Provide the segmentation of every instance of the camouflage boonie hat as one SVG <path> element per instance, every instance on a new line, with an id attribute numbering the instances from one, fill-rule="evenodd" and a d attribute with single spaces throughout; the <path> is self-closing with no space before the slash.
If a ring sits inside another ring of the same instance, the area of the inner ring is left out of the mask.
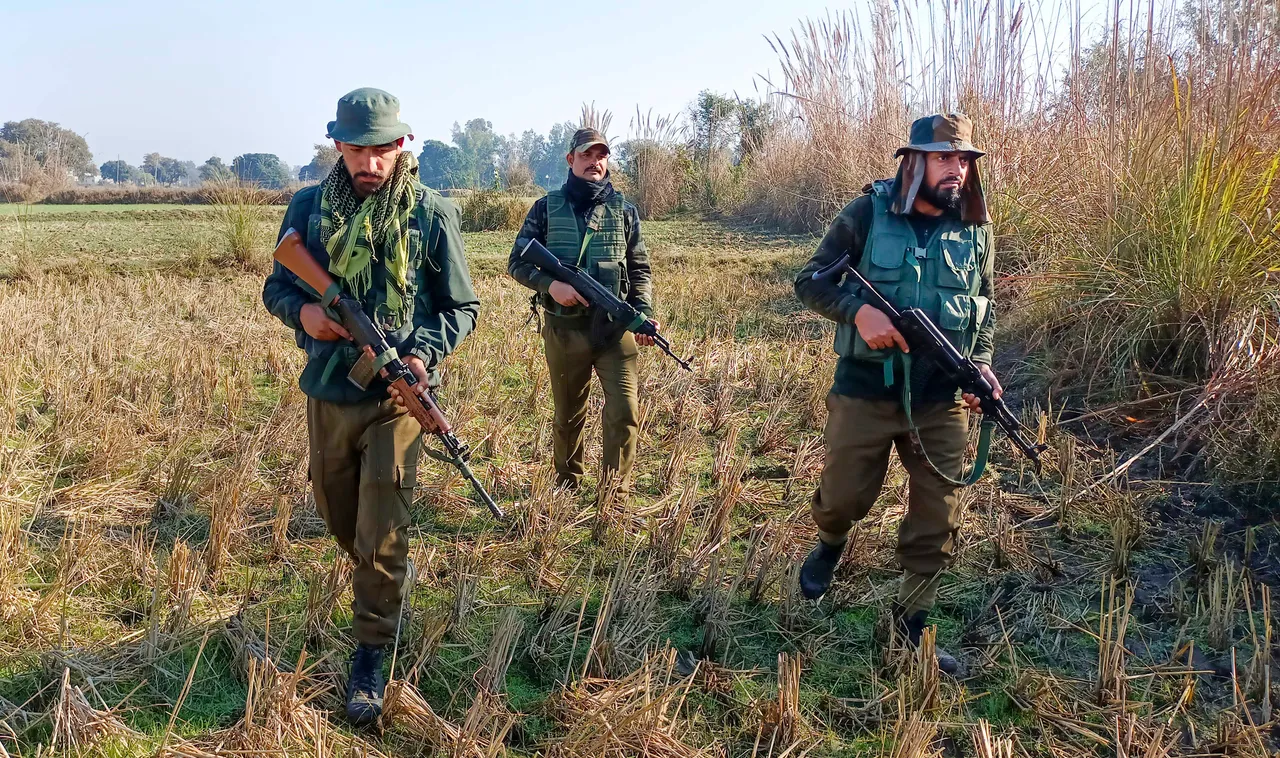
<path id="1" fill-rule="evenodd" d="M 915 120 L 912 124 L 909 136 L 909 144 L 899 149 L 894 155 L 900 156 L 909 151 L 924 152 L 969 152 L 975 159 L 986 154 L 978 149 L 971 142 L 973 127 L 971 119 L 967 115 L 956 113 L 929 115 Z"/>
<path id="2" fill-rule="evenodd" d="M 604 146 L 608 152 L 610 150 L 608 141 L 601 132 L 593 128 L 585 127 L 576 131 L 573 137 L 569 148 L 570 152 L 579 153 L 584 153 L 591 147 L 598 144 Z"/>

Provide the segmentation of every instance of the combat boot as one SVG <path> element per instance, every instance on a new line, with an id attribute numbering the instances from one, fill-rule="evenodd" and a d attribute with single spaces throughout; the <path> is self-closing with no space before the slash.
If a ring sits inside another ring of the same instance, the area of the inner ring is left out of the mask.
<path id="1" fill-rule="evenodd" d="M 914 650 L 919 646 L 923 631 L 927 624 L 928 610 L 921 610 L 906 616 L 904 607 L 895 602 L 892 609 L 892 621 L 896 633 Z M 965 675 L 965 669 L 960 660 L 942 648 L 935 644 L 935 654 L 939 671 L 955 679 L 962 679 Z"/>
<path id="2" fill-rule="evenodd" d="M 804 597 L 810 600 L 816 600 L 826 593 L 829 588 L 847 542 L 838 546 L 832 546 L 819 539 L 816 545 L 806 558 L 801 568 L 799 580 L 801 590 Z"/>
<path id="3" fill-rule="evenodd" d="M 386 646 L 375 646 L 358 644 L 352 656 L 346 694 L 346 711 L 348 718 L 354 725 L 363 727 L 375 724 L 382 712 L 385 683 L 382 669 Z"/>

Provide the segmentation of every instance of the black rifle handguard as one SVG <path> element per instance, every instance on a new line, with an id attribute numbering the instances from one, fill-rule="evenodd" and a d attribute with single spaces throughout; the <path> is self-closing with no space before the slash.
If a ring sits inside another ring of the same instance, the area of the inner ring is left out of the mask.
<path id="1" fill-rule="evenodd" d="M 555 279 L 572 287 L 594 308 L 604 311 L 613 322 L 627 331 L 652 337 L 655 345 L 679 364 L 684 370 L 693 371 L 689 362 L 675 355 L 669 343 L 657 330 L 652 320 L 629 304 L 618 298 L 609 290 L 577 266 L 561 261 L 536 239 L 531 239 L 521 252 L 519 257 Z"/>

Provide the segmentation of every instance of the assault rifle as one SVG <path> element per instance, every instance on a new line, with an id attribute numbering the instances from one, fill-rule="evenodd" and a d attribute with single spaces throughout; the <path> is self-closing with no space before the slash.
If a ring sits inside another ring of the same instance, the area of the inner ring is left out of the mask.
<path id="1" fill-rule="evenodd" d="M 870 305 L 885 313 L 904 338 L 911 351 L 930 357 L 939 369 L 965 393 L 975 395 L 986 418 L 992 420 L 1002 428 L 1014 444 L 1033 464 L 1038 473 L 1041 467 L 1040 454 L 1048 446 L 1029 442 L 1024 435 L 1025 429 L 1003 400 L 995 397 L 993 387 L 981 373 L 977 364 L 963 355 L 942 333 L 923 310 L 916 308 L 897 310 L 850 262 L 850 255 L 845 256 L 811 276 L 816 281 L 847 275 L 856 279 Z"/>
<path id="2" fill-rule="evenodd" d="M 445 449 L 444 455 L 428 449 L 428 455 L 453 465 L 469 482 L 496 519 L 505 521 L 505 515 L 469 467 L 470 449 L 456 438 L 448 421 L 429 390 L 420 395 L 414 390 L 419 380 L 387 341 L 385 333 L 371 320 L 356 300 L 342 294 L 340 287 L 323 267 L 309 253 L 296 230 L 291 228 L 283 236 L 274 253 L 274 259 L 320 295 L 320 303 L 332 317 L 341 322 L 361 349 L 371 348 L 375 360 L 366 368 L 367 375 L 363 382 L 348 375 L 352 383 L 364 388 L 379 369 L 385 368 L 387 382 L 396 388 L 407 409 L 424 431 L 436 435 Z"/>
<path id="3" fill-rule="evenodd" d="M 669 343 L 657 330 L 652 320 L 626 302 L 619 299 L 610 291 L 577 266 L 565 263 L 560 260 L 536 240 L 531 239 L 520 254 L 520 258 L 535 265 L 545 273 L 573 288 L 594 308 L 598 309 L 622 330 L 652 337 L 655 345 L 687 371 L 693 371 L 690 363 L 674 354 Z"/>

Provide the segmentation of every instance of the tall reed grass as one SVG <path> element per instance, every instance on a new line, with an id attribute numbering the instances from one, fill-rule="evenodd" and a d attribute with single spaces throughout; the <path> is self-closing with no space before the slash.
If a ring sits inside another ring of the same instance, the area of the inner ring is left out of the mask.
<path id="1" fill-rule="evenodd" d="M 1280 321 L 1280 221 L 1276 176 L 1280 161 L 1280 9 L 1273 0 L 1167 6 L 1148 0 L 1110 4 L 1100 33 L 1092 33 L 1078 6 L 1064 16 L 1057 4 L 964 0 L 954 4 L 876 2 L 867 13 L 850 11 L 803 23 L 787 38 L 773 37 L 782 75 L 771 83 L 778 123 L 753 157 L 743 216 L 792 229 L 819 230 L 871 180 L 891 176 L 912 117 L 957 109 L 974 118 L 977 141 L 989 154 L 980 162 L 998 237 L 998 269 L 1009 274 L 1001 299 L 1024 304 L 1004 330 L 1040 349 L 1053 387 L 1097 403 L 1139 401 L 1171 393 L 1174 402 L 1150 406 L 1154 421 L 1171 422 L 1195 406 L 1199 415 L 1169 437 L 1184 472 L 1199 467 L 1233 475 L 1280 477 L 1273 441 L 1280 433 L 1277 325 Z"/>
<path id="2" fill-rule="evenodd" d="M 209 201 L 215 208 L 215 214 L 221 227 L 227 254 L 233 264 L 245 270 L 264 273 L 269 269 L 269 259 L 265 254 L 266 239 L 264 222 L 267 217 L 267 211 L 276 193 L 251 184 L 230 180 L 212 183 L 204 190 Z"/>

